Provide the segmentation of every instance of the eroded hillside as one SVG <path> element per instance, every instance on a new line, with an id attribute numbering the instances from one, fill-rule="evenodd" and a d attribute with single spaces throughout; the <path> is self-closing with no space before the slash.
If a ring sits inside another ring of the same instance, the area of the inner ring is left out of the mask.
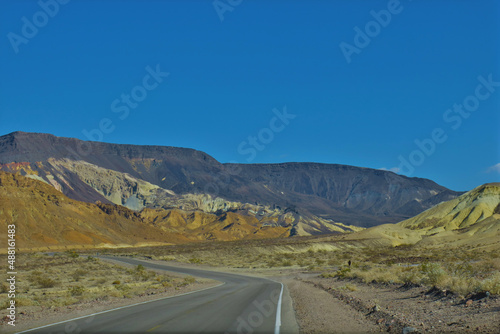
<path id="1" fill-rule="evenodd" d="M 396 224 L 387 224 L 379 226 L 351 235 L 347 239 L 365 239 L 374 244 L 388 244 L 397 245 L 417 243 L 422 246 L 442 246 L 448 244 L 453 247 L 463 244 L 486 247 L 497 247 L 500 236 L 500 183 L 490 183 L 478 187 L 452 200 L 441 203 L 414 217 Z"/>
<path id="2" fill-rule="evenodd" d="M 161 209 L 145 209 L 139 212 L 120 206 L 98 202 L 94 204 L 73 200 L 64 195 L 53 187 L 41 181 L 5 172 L 0 172 L 0 217 L 3 231 L 7 231 L 7 225 L 15 223 L 17 246 L 23 249 L 49 248 L 54 249 L 78 246 L 123 246 L 180 243 L 209 240 L 234 240 L 238 239 L 288 237 L 292 227 L 273 224 L 263 224 L 254 217 L 246 216 L 235 213 L 214 214 L 201 212 L 192 212 L 176 209 L 167 210 Z M 6 236 L 2 242 L 6 242 Z"/>

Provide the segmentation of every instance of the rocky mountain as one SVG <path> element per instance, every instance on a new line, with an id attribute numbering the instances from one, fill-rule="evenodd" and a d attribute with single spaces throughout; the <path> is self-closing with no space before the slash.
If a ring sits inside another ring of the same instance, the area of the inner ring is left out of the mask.
<path id="1" fill-rule="evenodd" d="M 290 235 L 291 225 L 284 227 L 269 223 L 264 225 L 254 217 L 228 212 L 219 215 L 201 212 L 188 212 L 177 209 L 166 210 L 160 209 L 144 209 L 140 211 L 133 211 L 122 206 L 112 204 L 80 202 L 69 198 L 53 187 L 41 181 L 10 173 L 0 172 L 0 225 L 2 229 L 0 233 L 2 249 L 7 250 L 7 225 L 16 224 L 16 246 L 24 250 L 35 249 L 63 249 L 68 247 L 131 246 L 193 242 L 211 240 L 231 240 L 285 237 Z"/>
<path id="2" fill-rule="evenodd" d="M 348 237 L 356 239 L 372 240 L 376 243 L 388 243 L 393 245 L 410 244 L 418 243 L 423 246 L 441 245 L 445 244 L 454 245 L 480 245 L 484 247 L 497 247 L 500 239 L 500 183 L 490 183 L 478 187 L 452 200 L 441 203 L 414 217 L 396 224 L 386 224 L 368 229 Z"/>
<path id="3" fill-rule="evenodd" d="M 48 183 L 71 198 L 92 203 L 98 201 L 123 205 L 136 211 L 143 208 L 199 210 L 209 213 L 233 212 L 255 217 L 260 221 L 276 218 L 281 225 L 291 221 L 294 234 L 313 234 L 330 232 L 353 231 L 345 225 L 361 226 L 365 227 L 401 221 L 417 214 L 442 201 L 456 198 L 459 194 L 426 179 L 410 178 L 386 171 L 342 165 L 310 163 L 255 164 L 222 164 L 207 154 L 196 150 L 176 147 L 127 145 L 90 142 L 44 134 L 17 132 L 0 137 L 0 170 L 16 173 Z"/>

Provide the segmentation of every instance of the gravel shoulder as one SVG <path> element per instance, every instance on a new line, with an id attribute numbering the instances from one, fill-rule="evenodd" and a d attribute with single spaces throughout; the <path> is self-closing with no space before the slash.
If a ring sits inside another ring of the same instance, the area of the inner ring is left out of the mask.
<path id="1" fill-rule="evenodd" d="M 300 333 L 329 333 L 333 332 L 342 333 L 351 333 L 353 332 L 362 333 L 374 331 L 378 331 L 378 327 L 366 318 L 359 312 L 349 307 L 326 291 L 299 280 L 287 279 L 283 280 L 288 287 L 292 298 L 296 316 L 300 329 Z"/>
<path id="2" fill-rule="evenodd" d="M 407 333 L 411 332 L 448 333 L 462 333 L 466 332 L 483 333 L 497 333 L 500 326 L 500 298 L 479 295 L 464 299 L 447 292 L 420 287 L 403 287 L 399 285 L 365 284 L 361 282 L 341 280 L 333 278 L 321 278 L 316 275 L 304 274 L 296 274 L 283 279 L 290 291 L 301 333 L 356 333 L 379 332 Z"/>

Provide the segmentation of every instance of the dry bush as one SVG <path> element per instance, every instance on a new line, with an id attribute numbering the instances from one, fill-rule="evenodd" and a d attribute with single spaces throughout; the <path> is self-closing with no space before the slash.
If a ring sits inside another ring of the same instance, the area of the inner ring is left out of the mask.
<path id="1" fill-rule="evenodd" d="M 80 286 L 74 286 L 69 289 L 69 292 L 71 296 L 79 296 L 83 295 L 83 294 L 86 290 L 83 286 L 79 285 Z"/>
<path id="2" fill-rule="evenodd" d="M 491 294 L 500 295 L 500 272 L 497 272 L 487 279 L 484 280 L 481 285 L 481 289 L 485 291 L 489 291 Z"/>
<path id="3" fill-rule="evenodd" d="M 188 283 L 189 284 L 193 284 L 197 281 L 196 280 L 194 277 L 190 276 L 184 278 L 184 282 Z"/>
<path id="4" fill-rule="evenodd" d="M 29 306 L 37 305 L 37 302 L 29 298 L 22 296 L 16 296 L 16 300 L 15 298 L 16 303 L 16 307 Z M 2 309 L 7 307 L 10 306 L 10 299 L 7 299 L 0 303 Z"/>
<path id="5" fill-rule="evenodd" d="M 80 279 L 88 274 L 88 271 L 83 269 L 76 269 L 72 275 L 72 277 L 75 281 L 79 281 Z"/>
<path id="6" fill-rule="evenodd" d="M 425 285 L 440 287 L 443 287 L 450 277 L 447 272 L 443 269 L 439 263 L 423 263 L 420 269 L 423 275 L 421 283 Z"/>
<path id="7" fill-rule="evenodd" d="M 56 286 L 57 282 L 53 279 L 47 276 L 48 275 L 42 275 L 44 276 L 40 276 L 33 282 L 37 284 L 42 288 L 52 288 Z"/>

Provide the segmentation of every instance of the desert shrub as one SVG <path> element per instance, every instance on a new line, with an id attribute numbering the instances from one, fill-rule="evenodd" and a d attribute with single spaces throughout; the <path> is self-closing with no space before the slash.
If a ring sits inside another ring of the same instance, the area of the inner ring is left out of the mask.
<path id="1" fill-rule="evenodd" d="M 489 278 L 484 280 L 481 285 L 481 289 L 484 291 L 488 291 L 492 294 L 500 295 L 500 273 L 498 272 L 497 272 Z"/>
<path id="2" fill-rule="evenodd" d="M 399 276 L 401 271 L 401 267 L 392 267 L 378 266 L 380 267 L 375 267 L 368 270 L 363 270 L 359 268 L 348 268 L 352 270 L 346 272 L 343 276 L 353 278 L 360 278 L 363 282 L 368 283 L 373 281 L 383 283 L 398 283 L 402 282 Z"/>
<path id="3" fill-rule="evenodd" d="M 16 306 L 30 306 L 37 305 L 37 302 L 29 298 L 22 296 L 16 296 Z"/>
<path id="4" fill-rule="evenodd" d="M 156 273 L 152 271 L 148 271 L 144 266 L 139 264 L 135 269 L 134 271 L 128 271 L 128 273 L 134 275 L 134 279 L 137 280 L 146 281 L 156 276 Z"/>
<path id="5" fill-rule="evenodd" d="M 80 278 L 88 274 L 88 271 L 83 269 L 76 269 L 72 275 L 72 277 L 75 281 L 79 281 Z"/>
<path id="6" fill-rule="evenodd" d="M 43 272 L 36 270 L 34 271 L 32 271 L 28 277 L 28 281 L 32 283 L 36 283 L 43 274 Z"/>
<path id="7" fill-rule="evenodd" d="M 190 258 L 189 261 L 190 263 L 197 264 L 202 263 L 202 260 L 198 258 Z"/>
<path id="8" fill-rule="evenodd" d="M 25 306 L 31 306 L 39 304 L 35 301 L 35 300 L 21 296 L 16 296 L 16 300 L 15 298 L 16 303 L 16 307 Z M 10 305 L 10 300 L 12 299 L 7 299 L 0 303 L 0 307 L 3 309 L 9 307 Z"/>
<path id="9" fill-rule="evenodd" d="M 480 291 L 481 287 L 480 283 L 476 278 L 471 277 L 455 276 L 457 277 L 451 277 L 445 286 L 448 289 L 462 296 L 466 296 L 467 294 Z"/>
<path id="10" fill-rule="evenodd" d="M 319 275 L 319 276 L 323 278 L 328 278 L 335 277 L 335 274 L 334 273 L 324 272 Z"/>
<path id="11" fill-rule="evenodd" d="M 293 265 L 291 261 L 289 260 L 284 260 L 281 265 L 285 267 L 290 266 L 292 266 Z"/>
<path id="12" fill-rule="evenodd" d="M 196 279 L 194 277 L 190 276 L 186 277 L 185 276 L 184 280 L 186 283 L 191 284 L 192 284 L 196 282 Z"/>
<path id="13" fill-rule="evenodd" d="M 445 282 L 448 278 L 448 274 L 444 271 L 439 263 L 425 263 L 421 265 L 421 271 L 424 276 L 421 282 L 426 285 L 439 286 L 443 286 Z"/>
<path id="14" fill-rule="evenodd" d="M 315 265 L 311 264 L 309 266 L 308 264 L 307 270 L 310 271 L 314 271 L 317 267 Z"/>
<path id="15" fill-rule="evenodd" d="M 34 277 L 32 283 L 34 283 L 38 285 L 39 287 L 44 288 L 51 288 L 55 286 L 56 286 L 57 282 L 48 276 L 46 275 L 40 275 L 42 276 L 38 276 Z"/>
<path id="16" fill-rule="evenodd" d="M 276 267 L 278 266 L 278 262 L 276 260 L 272 259 L 272 260 L 267 261 L 267 267 L 273 268 L 271 267 Z"/>
<path id="17" fill-rule="evenodd" d="M 323 265 L 325 262 L 325 260 L 318 258 L 316 258 L 315 261 L 317 265 Z"/>
<path id="18" fill-rule="evenodd" d="M 123 293 L 120 291 L 116 289 L 115 290 L 109 291 L 108 294 L 109 296 L 114 297 L 123 297 Z"/>
<path id="19" fill-rule="evenodd" d="M 135 276 L 134 274 L 136 280 L 147 281 L 154 278 L 156 275 L 156 273 L 152 271 L 142 270 L 137 272 L 136 272 Z"/>
<path id="20" fill-rule="evenodd" d="M 80 296 L 85 292 L 85 288 L 82 286 L 74 286 L 70 288 L 69 291 L 72 296 Z"/>
<path id="21" fill-rule="evenodd" d="M 447 271 L 449 272 L 451 276 L 470 277 L 476 276 L 475 275 L 476 271 L 475 269 L 470 262 L 464 262 L 457 264 L 453 263 L 449 263 L 446 267 Z"/>
<path id="22" fill-rule="evenodd" d="M 132 288 L 126 284 L 117 284 L 113 286 L 118 290 L 122 291 L 123 294 L 127 293 Z"/>
<path id="23" fill-rule="evenodd" d="M 421 284 L 423 276 L 422 273 L 419 268 L 415 267 L 404 267 L 399 274 L 398 277 L 401 282 L 405 284 Z"/>
<path id="24" fill-rule="evenodd" d="M 350 277 L 351 270 L 352 269 L 348 267 L 344 267 L 337 270 L 337 271 L 334 275 L 334 277 L 341 278 L 339 279 L 344 279 L 348 277 Z"/>
<path id="25" fill-rule="evenodd" d="M 500 269 L 500 261 L 493 259 L 487 259 L 489 260 L 484 260 L 476 262 L 472 264 L 471 263 L 472 269 L 472 273 L 475 277 L 480 278 L 485 278 L 489 276 L 493 273 L 498 272 Z"/>
<path id="26" fill-rule="evenodd" d="M 50 306 L 59 307 L 71 305 L 77 303 L 78 301 L 79 300 L 74 297 L 65 297 L 59 296 L 55 298 L 51 297 L 48 297 L 38 302 L 41 306 Z"/>
<path id="27" fill-rule="evenodd" d="M 78 258 L 79 256 L 79 255 L 76 251 L 72 250 L 68 251 L 66 251 L 66 255 L 70 257 L 71 258 Z"/>
<path id="28" fill-rule="evenodd" d="M 300 259 L 299 261 L 298 259 L 297 265 L 301 267 L 303 267 L 307 266 L 307 261 L 303 260 L 305 259 Z"/>
<path id="29" fill-rule="evenodd" d="M 160 283 L 162 284 L 161 285 L 164 287 L 169 287 L 173 286 L 170 282 L 164 281 Z"/>

